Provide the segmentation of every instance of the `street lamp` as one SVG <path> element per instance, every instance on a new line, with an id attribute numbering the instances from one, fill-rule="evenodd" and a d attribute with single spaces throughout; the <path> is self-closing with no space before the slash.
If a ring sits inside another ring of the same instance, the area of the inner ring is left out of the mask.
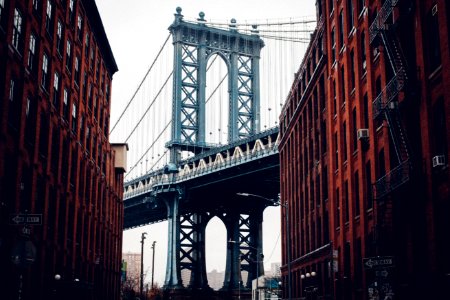
<path id="1" fill-rule="evenodd" d="M 144 231 L 141 235 L 141 264 L 140 281 L 140 296 L 142 300 L 143 298 L 143 279 L 144 277 L 143 268 L 144 248 L 144 241 L 146 237 L 144 236 L 148 234 L 145 232 Z"/>
<path id="2" fill-rule="evenodd" d="M 291 300 L 291 257 L 290 236 L 289 214 L 289 206 L 287 201 L 283 204 L 280 199 L 276 200 L 264 197 L 260 195 L 253 194 L 247 193 L 237 193 L 238 196 L 250 197 L 254 197 L 259 198 L 272 203 L 272 204 L 281 206 L 285 209 L 286 229 L 286 233 L 287 237 L 286 240 L 287 246 L 286 244 L 287 250 L 287 256 L 288 263 L 287 261 L 288 269 L 288 281 L 287 285 L 288 289 L 288 299 Z"/>
<path id="3" fill-rule="evenodd" d="M 152 274 L 151 285 L 151 289 L 153 292 L 154 284 L 154 265 L 155 251 L 156 241 L 153 241 L 152 245 L 151 249 L 152 247 Z"/>
<path id="4" fill-rule="evenodd" d="M 259 290 L 258 292 L 259 286 L 259 263 L 262 262 L 263 262 L 263 260 L 258 260 L 258 256 L 259 257 L 262 259 L 265 258 L 264 257 L 263 253 L 258 253 L 259 249 L 250 245 L 246 244 L 246 247 L 254 249 L 257 253 L 256 257 L 256 261 L 254 261 L 256 264 L 256 292 L 258 295 L 258 299 L 259 297 Z M 231 240 L 230 240 L 227 242 L 238 244 L 238 242 Z M 239 282 L 239 300 L 240 298 L 240 289 L 241 279 Z"/>
<path id="5" fill-rule="evenodd" d="M 303 289 L 306 295 L 306 299 L 313 299 L 314 294 L 316 293 L 317 289 L 315 281 L 316 275 L 317 275 L 315 271 L 310 272 L 312 273 L 307 272 L 306 274 L 302 274 L 301 277 L 302 282 L 304 286 Z"/>

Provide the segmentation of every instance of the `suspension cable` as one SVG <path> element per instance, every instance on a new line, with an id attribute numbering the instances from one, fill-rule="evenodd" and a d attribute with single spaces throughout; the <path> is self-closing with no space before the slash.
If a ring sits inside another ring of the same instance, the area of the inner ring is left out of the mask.
<path id="1" fill-rule="evenodd" d="M 137 128 L 141 123 L 145 116 L 148 112 L 159 96 L 164 88 L 171 77 L 173 73 L 173 70 L 169 75 L 165 81 L 163 85 L 158 92 L 152 101 L 149 106 L 144 113 L 135 126 L 131 132 L 126 139 L 124 143 L 126 143 L 133 134 Z"/>
<path id="2" fill-rule="evenodd" d="M 112 128 L 109 133 L 110 134 L 113 132 L 116 127 L 127 110 L 131 103 L 134 99 L 141 87 L 144 82 L 155 64 L 167 43 L 171 35 L 172 34 L 169 34 L 159 51 L 153 62 L 142 80 L 131 98 L 124 109 L 121 114 Z"/>
<path id="3" fill-rule="evenodd" d="M 165 126 L 164 128 L 156 138 L 153 142 L 147 149 L 143 155 L 139 158 L 134 166 L 130 168 L 130 169 L 125 177 L 129 174 L 130 174 L 133 169 L 137 166 L 144 157 L 152 148 L 155 144 L 162 136 L 165 131 L 172 122 L 173 121 L 169 121 Z"/>

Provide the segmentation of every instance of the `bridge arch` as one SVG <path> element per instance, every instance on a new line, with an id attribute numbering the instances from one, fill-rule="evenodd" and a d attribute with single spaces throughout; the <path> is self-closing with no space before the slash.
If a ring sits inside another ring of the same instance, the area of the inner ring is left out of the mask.
<path id="1" fill-rule="evenodd" d="M 229 76 L 229 64 L 223 53 L 217 51 L 208 56 L 207 61 L 207 66 L 205 90 L 205 142 L 212 145 L 225 144 L 229 138 L 224 134 L 228 134 L 229 124 L 229 109 L 231 105 L 231 97 L 228 80 Z"/>
<path id="2" fill-rule="evenodd" d="M 205 243 L 205 248 L 206 266 L 208 273 L 207 277 L 209 286 L 212 288 L 217 289 L 216 287 L 222 288 L 223 282 L 224 284 L 225 274 L 224 274 L 226 263 L 226 251 L 225 251 L 227 244 L 227 230 L 225 224 L 222 219 L 214 215 L 208 222 L 206 226 Z M 214 269 L 223 274 L 214 278 L 208 274 L 214 270 Z"/>

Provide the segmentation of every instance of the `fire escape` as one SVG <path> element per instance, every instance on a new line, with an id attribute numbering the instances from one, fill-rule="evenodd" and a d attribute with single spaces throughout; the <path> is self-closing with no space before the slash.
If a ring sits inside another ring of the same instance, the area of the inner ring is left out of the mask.
<path id="1" fill-rule="evenodd" d="M 406 59 L 402 52 L 399 41 L 392 26 L 387 22 L 399 0 L 386 0 L 369 29 L 369 35 L 370 43 L 377 41 L 383 45 L 388 59 L 393 71 L 393 77 L 373 102 L 373 119 L 383 118 L 386 120 L 393 143 L 399 164 L 393 168 L 385 175 L 377 180 L 373 187 L 374 199 L 382 199 L 404 184 L 409 181 L 411 166 L 409 149 L 407 139 L 402 123 L 399 108 L 398 96 L 404 89 L 408 80 Z"/>

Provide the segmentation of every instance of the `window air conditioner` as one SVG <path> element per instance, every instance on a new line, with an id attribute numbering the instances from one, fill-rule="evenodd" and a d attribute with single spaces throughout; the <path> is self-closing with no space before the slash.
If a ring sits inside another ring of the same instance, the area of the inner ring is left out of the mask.
<path id="1" fill-rule="evenodd" d="M 369 130 L 367 129 L 358 129 L 357 134 L 357 139 L 360 140 L 367 140 L 369 137 Z"/>
<path id="2" fill-rule="evenodd" d="M 388 104 L 389 108 L 392 110 L 397 108 L 398 106 L 398 101 L 390 101 Z"/>
<path id="3" fill-rule="evenodd" d="M 433 168 L 445 166 L 445 156 L 443 155 L 437 155 L 432 158 L 432 164 Z"/>

